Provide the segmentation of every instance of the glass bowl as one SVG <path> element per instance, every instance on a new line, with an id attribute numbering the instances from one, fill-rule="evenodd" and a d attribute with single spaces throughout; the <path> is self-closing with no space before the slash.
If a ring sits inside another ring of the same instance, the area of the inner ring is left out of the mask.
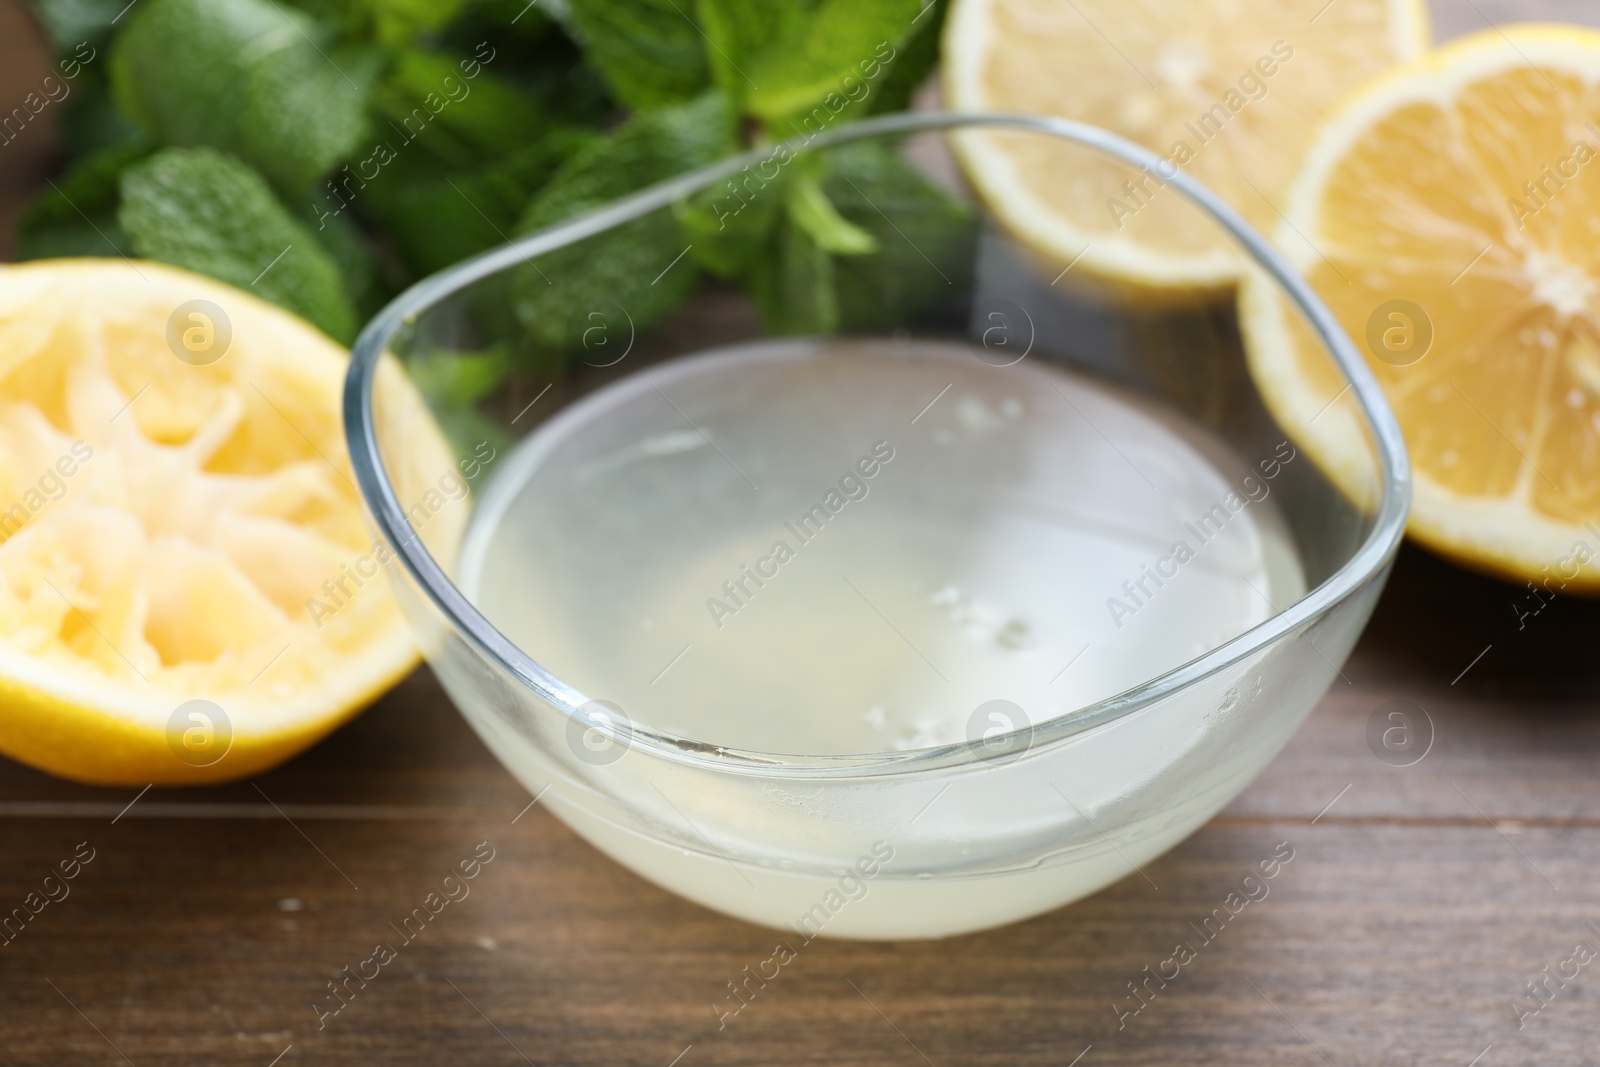
<path id="1" fill-rule="evenodd" d="M 436 674 L 474 730 L 540 803 L 598 848 L 652 882 L 725 913 L 809 937 L 937 938 L 1029 917 L 1128 877 L 1202 825 L 1252 780 L 1305 718 L 1349 653 L 1387 577 L 1409 506 L 1409 468 L 1397 425 L 1363 359 L 1316 296 L 1239 216 L 1196 182 L 1145 150 L 1097 128 L 1048 118 L 915 112 L 821 130 L 683 175 L 475 257 L 412 286 L 369 323 L 355 345 L 344 397 L 350 458 L 380 540 L 364 576 L 385 570 Z M 971 192 L 956 157 L 1005 148 L 1068 217 L 1122 196 L 1147 244 L 1221 234 L 1230 257 L 1326 350 L 1327 406 L 1361 444 L 1340 462 L 1370 491 L 1348 499 L 1274 422 L 1247 371 L 1232 289 L 1199 291 L 1152 283 L 1131 283 L 1088 246 L 1071 259 L 1007 199 L 1004 225 Z M 421 395 L 442 431 L 420 424 L 400 394 Z"/>

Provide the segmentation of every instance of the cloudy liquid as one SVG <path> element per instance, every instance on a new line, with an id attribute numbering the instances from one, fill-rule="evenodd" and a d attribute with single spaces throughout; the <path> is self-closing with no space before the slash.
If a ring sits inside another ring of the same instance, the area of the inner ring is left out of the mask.
<path id="1" fill-rule="evenodd" d="M 1288 606 L 1305 591 L 1301 568 L 1271 493 L 1281 456 L 1237 458 L 1199 429 L 1117 391 L 1032 358 L 1010 367 L 987 366 L 962 343 L 837 340 L 759 343 L 674 361 L 603 389 L 541 427 L 504 460 L 477 505 L 461 563 L 460 586 L 495 626 L 548 669 L 590 697 L 616 703 L 635 721 L 706 743 L 783 754 L 842 754 L 900 750 L 969 740 L 1019 716 L 1034 724 L 1116 694 L 1195 658 Z"/>
<path id="2" fill-rule="evenodd" d="M 872 753 L 975 740 L 1093 704 L 1185 663 L 1259 623 L 1304 593 L 1302 571 L 1272 494 L 1275 456 L 1236 458 L 1207 434 L 1141 401 L 1035 359 L 1004 368 L 985 365 L 965 344 L 828 340 L 760 343 L 678 360 L 626 378 L 562 412 L 507 455 L 478 500 L 462 557 L 458 585 L 501 632 L 590 699 L 613 702 L 633 721 L 711 744 L 789 755 Z M 1109 885 L 1188 835 L 1236 790 L 1187 789 L 1178 765 L 1228 703 L 1222 692 L 1244 676 L 1233 670 L 1156 715 L 1137 715 L 1005 770 L 836 788 L 714 774 L 624 753 L 614 765 L 562 769 L 558 726 L 542 752 L 468 697 L 467 716 L 542 804 L 615 859 L 671 890 L 744 919 L 811 932 L 801 915 L 825 916 L 827 936 L 889 938 L 944 936 L 1033 915 Z M 862 898 L 838 909 L 841 871 L 881 849 L 894 852 Z M 1260 729 L 1229 756 L 1258 770 L 1283 737 Z M 1118 799 L 1141 794 L 1157 803 L 1138 823 L 1100 823 Z"/>

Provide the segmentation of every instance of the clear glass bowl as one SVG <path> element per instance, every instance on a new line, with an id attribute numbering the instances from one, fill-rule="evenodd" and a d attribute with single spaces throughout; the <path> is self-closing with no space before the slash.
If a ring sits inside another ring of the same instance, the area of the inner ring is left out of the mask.
<path id="1" fill-rule="evenodd" d="M 466 261 L 413 286 L 376 317 L 356 342 L 344 399 L 349 448 L 361 491 L 388 550 L 379 554 L 437 676 L 483 741 L 550 811 L 604 852 L 651 881 L 727 914 L 813 936 L 885 939 L 945 936 L 1030 917 L 1136 873 L 1226 805 L 1279 750 L 1325 690 L 1368 618 L 1402 534 L 1410 477 L 1399 430 L 1362 358 L 1316 296 L 1232 210 L 1182 173 L 1163 174 L 1159 207 L 1129 221 L 1149 234 L 1224 233 L 1238 260 L 1327 351 L 1328 409 L 1365 435 L 1365 454 L 1342 461 L 1371 492 L 1352 502 L 1275 425 L 1246 370 L 1232 290 L 1204 293 L 1108 281 L 1088 249 L 1071 261 L 1017 240 L 970 193 L 951 149 L 986 152 L 998 137 L 1052 175 L 1063 203 L 1094 206 L 1161 165 L 1154 155 L 1097 128 L 1047 118 L 919 113 L 866 120 L 708 166 Z M 394 400 L 404 373 L 446 431 L 453 457 Z M 767 251 L 751 260 L 740 241 L 753 233 Z"/>

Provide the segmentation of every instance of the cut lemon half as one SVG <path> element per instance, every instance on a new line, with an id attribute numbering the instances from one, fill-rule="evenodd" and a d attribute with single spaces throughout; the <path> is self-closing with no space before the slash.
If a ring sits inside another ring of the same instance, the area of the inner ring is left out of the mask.
<path id="1" fill-rule="evenodd" d="M 1490 572 L 1570 590 L 1600 590 L 1600 34 L 1568 28 L 1527 26 L 1491 31 L 1461 40 L 1378 81 L 1349 101 L 1321 130 L 1286 201 L 1277 241 L 1325 300 L 1365 356 L 1394 408 L 1410 451 L 1416 483 L 1409 532 L 1438 552 Z M 1241 291 L 1240 313 L 1251 370 L 1273 414 L 1351 496 L 1370 501 L 1374 467 L 1356 412 L 1322 351 L 1264 278 L 1248 278 Z"/>
<path id="2" fill-rule="evenodd" d="M 1320 116 L 1364 80 L 1395 63 L 1421 54 L 1429 44 L 1428 18 L 1422 0 L 1284 0 L 1270 4 L 1237 0 L 1072 0 L 955 0 L 946 23 L 942 64 L 946 98 L 953 109 L 1048 115 L 1092 123 L 1141 144 L 1167 162 L 1145 174 L 1103 156 L 1033 134 L 998 131 L 963 131 L 954 140 L 971 181 L 1004 226 L 1048 260 L 1150 290 L 1207 291 L 1231 288 L 1243 264 L 1232 240 L 1161 179 L 1180 170 L 1208 185 L 1263 231 L 1278 222 L 1277 210 Z"/>
<path id="3" fill-rule="evenodd" d="M 339 404 L 347 353 L 312 327 L 277 307 L 215 281 L 156 263 L 84 259 L 0 266 L 0 752 L 58 775 L 91 783 L 131 785 L 217 781 L 257 773 L 312 744 L 412 670 L 418 655 L 384 574 L 391 554 L 366 528 L 343 440 Z M 379 383 L 385 405 L 422 413 L 410 422 L 411 482 L 453 471 L 452 455 L 404 377 L 393 367 Z M 431 520 L 424 536 L 445 552 L 459 536 L 466 508 L 460 505 Z"/>

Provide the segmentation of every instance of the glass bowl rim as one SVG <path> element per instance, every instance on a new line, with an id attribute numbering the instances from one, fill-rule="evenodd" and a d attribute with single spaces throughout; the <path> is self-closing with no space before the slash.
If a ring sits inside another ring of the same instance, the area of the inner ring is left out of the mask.
<path id="1" fill-rule="evenodd" d="M 461 593 L 410 528 L 380 455 L 370 400 L 380 358 L 398 332 L 439 301 L 488 276 L 662 208 L 785 148 L 794 153 L 886 135 L 969 128 L 1017 129 L 1065 139 L 1139 167 L 1155 170 L 1162 162 L 1155 153 L 1103 128 L 1066 119 L 1018 114 L 930 111 L 893 113 L 758 147 L 656 184 L 573 219 L 508 241 L 416 282 L 379 311 L 355 339 L 342 397 L 346 440 L 359 491 L 379 531 L 423 593 L 455 631 L 489 661 L 573 721 L 626 746 L 672 761 L 728 773 L 789 778 L 883 777 L 1012 760 L 1125 717 L 1244 660 L 1327 613 L 1378 575 L 1392 558 L 1403 535 L 1411 494 L 1410 464 L 1397 421 L 1371 371 L 1333 314 L 1286 260 L 1231 207 L 1182 169 L 1161 176 L 1228 232 L 1298 308 L 1350 384 L 1377 449 L 1382 489 L 1367 538 L 1338 570 L 1291 605 L 1204 654 L 1122 692 L 1014 732 L 1028 736 L 956 742 L 904 751 L 834 755 L 791 755 L 713 745 L 588 711 L 590 698 L 549 671 L 503 635 Z"/>

